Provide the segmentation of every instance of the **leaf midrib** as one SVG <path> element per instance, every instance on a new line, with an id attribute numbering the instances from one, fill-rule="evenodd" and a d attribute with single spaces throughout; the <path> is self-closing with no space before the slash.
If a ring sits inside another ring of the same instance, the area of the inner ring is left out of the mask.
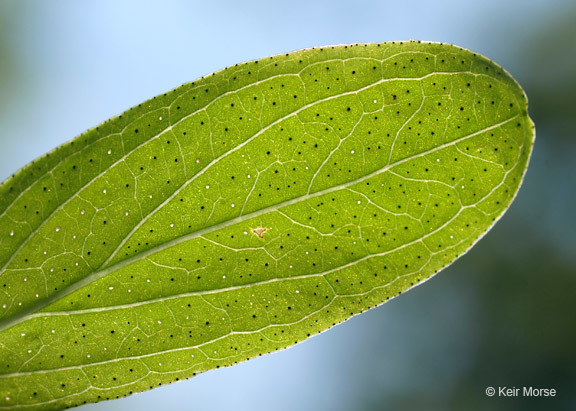
<path id="1" fill-rule="evenodd" d="M 484 128 L 433 148 L 412 155 L 397 161 L 356 179 L 312 193 L 290 199 L 238 217 L 177 237 L 148 249 L 108 267 L 97 271 L 68 286 L 64 289 L 0 322 L 0 332 L 28 319 L 29 315 L 37 312 L 57 301 L 111 273 L 149 256 L 181 243 L 242 222 L 276 210 L 349 187 L 383 173 L 394 167 L 415 159 L 435 152 L 496 128 L 503 126 L 519 117 L 520 113 L 498 123 Z"/>
<path id="2" fill-rule="evenodd" d="M 325 275 L 354 265 L 368 259 L 389 254 L 420 242 L 442 230 L 461 215 L 463 211 L 469 208 L 476 207 L 478 203 L 483 201 L 490 196 L 505 183 L 508 174 L 514 170 L 518 164 L 517 161 L 505 174 L 501 182 L 483 197 L 475 202 L 462 207 L 446 222 L 432 231 L 409 242 L 389 250 L 375 254 L 371 254 L 337 267 L 322 272 L 282 278 L 278 278 L 242 285 L 221 289 L 192 292 L 181 295 L 166 297 L 147 301 L 142 303 L 151 303 L 189 296 L 201 296 L 218 292 L 223 292 L 287 280 L 296 280 L 305 278 L 322 277 L 334 291 L 334 297 L 320 308 L 314 312 L 290 324 L 294 324 L 303 321 L 311 315 L 322 310 L 330 305 L 337 297 L 354 296 L 371 292 L 375 289 L 386 287 L 415 272 L 398 275 L 388 282 L 363 293 L 351 294 L 339 294 L 335 292 L 331 283 L 326 280 Z M 119 357 L 108 360 L 84 364 L 48 369 L 19 372 L 8 374 L 0 374 L 0 379 L 4 378 L 27 375 L 42 374 L 94 366 L 127 360 L 137 360 L 163 354 L 199 348 L 235 334 L 248 334 L 260 331 L 272 326 L 287 325 L 285 324 L 270 324 L 260 329 L 247 331 L 231 331 L 218 337 L 193 346 L 187 346 L 168 349 L 162 351 L 127 357 Z M 77 313 L 94 312 L 100 312 L 109 308 L 114 309 L 121 309 L 125 308 L 116 306 L 83 310 L 56 312 L 47 312 L 46 315 L 73 315 Z M 482 237 L 476 239 L 470 248 Z M 419 286 L 422 282 L 411 287 Z M 135 305 L 126 305 L 130 308 Z M 512 121 L 514 117 L 507 120 Z M 497 222 L 495 220 L 491 226 Z"/>
<path id="3" fill-rule="evenodd" d="M 370 88 L 387 82 L 396 81 L 421 81 L 433 75 L 443 75 L 468 74 L 476 76 L 486 76 L 485 74 L 466 71 L 458 72 L 433 72 L 420 77 L 404 78 L 391 78 L 381 79 L 360 88 L 323 98 L 307 104 L 281 117 L 259 130 L 253 135 L 232 149 L 223 153 L 213 160 L 197 173 L 174 190 L 174 192 L 136 224 L 130 232 L 125 235 L 123 239 L 98 270 L 104 269 L 114 258 L 117 254 L 137 230 L 144 225 L 147 221 L 172 200 L 184 189 L 208 170 L 223 159 L 244 147 L 264 133 L 287 119 L 300 113 L 316 105 L 344 96 L 356 94 Z M 423 102 L 426 96 L 423 94 Z M 398 133 L 399 134 L 403 127 L 401 127 Z M 413 115 L 418 112 L 418 108 Z M 406 121 L 408 122 L 413 116 Z"/>

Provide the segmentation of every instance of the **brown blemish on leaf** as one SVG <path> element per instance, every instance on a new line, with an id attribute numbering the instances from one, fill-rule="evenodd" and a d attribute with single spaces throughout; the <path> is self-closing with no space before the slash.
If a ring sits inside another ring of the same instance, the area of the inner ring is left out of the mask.
<path id="1" fill-rule="evenodd" d="M 262 239 L 265 232 L 268 231 L 269 228 L 265 227 L 259 227 L 252 229 L 251 232 L 256 235 L 261 239 Z"/>

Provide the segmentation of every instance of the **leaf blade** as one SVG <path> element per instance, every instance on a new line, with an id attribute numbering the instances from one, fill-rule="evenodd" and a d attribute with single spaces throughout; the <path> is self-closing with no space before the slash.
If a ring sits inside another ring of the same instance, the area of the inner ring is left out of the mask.
<path id="1" fill-rule="evenodd" d="M 39 172 L 46 175 L 34 184 L 30 166 L 2 185 L 2 191 L 17 198 L 0 215 L 37 227 L 17 234 L 16 242 L 1 241 L 2 278 L 24 287 L 5 301 L 21 300 L 3 311 L 3 346 L 31 345 L 42 339 L 41 348 L 28 348 L 6 362 L 19 369 L 0 376 L 0 388 L 12 402 L 15 387 L 50 386 L 43 395 L 29 393 L 17 401 L 31 404 L 44 402 L 55 407 L 99 400 L 103 393 L 122 395 L 290 345 L 378 304 L 422 281 L 461 255 L 502 215 L 518 189 L 529 158 L 534 129 L 526 113 L 525 96 L 516 82 L 492 62 L 467 51 L 443 44 L 391 43 L 306 50 L 233 67 L 152 100 L 89 132 L 83 146 L 74 154 L 71 143 L 55 152 L 60 160 L 42 159 Z M 38 218 L 15 218 L 9 213 L 24 201 L 32 201 L 34 192 L 47 193 L 46 208 Z M 105 370 L 114 371 L 113 381 L 100 382 Z M 59 378 L 79 387 L 53 386 Z M 32 277 L 48 279 L 30 286 Z M 29 189 L 16 180 L 33 181 Z M 15 239 L 11 232 L 0 239 Z M 163 335 L 161 342 L 148 335 Z"/>

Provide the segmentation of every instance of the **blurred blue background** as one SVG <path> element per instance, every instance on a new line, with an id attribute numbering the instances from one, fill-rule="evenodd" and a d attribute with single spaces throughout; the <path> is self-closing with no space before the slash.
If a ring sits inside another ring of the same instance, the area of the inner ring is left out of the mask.
<path id="1" fill-rule="evenodd" d="M 0 5 L 0 180 L 40 155 L 114 115 L 157 94 L 234 63 L 308 47 L 345 43 L 416 39 L 454 43 L 488 56 L 509 70 L 525 88 L 530 100 L 530 113 L 536 124 L 537 138 L 531 165 L 519 196 L 505 217 L 467 256 L 421 287 L 290 349 L 124 399 L 83 406 L 82 411 L 133 410 L 365 410 L 398 409 L 453 410 L 576 409 L 576 226 L 574 218 L 576 190 L 576 2 L 567 0 L 397 1 L 292 1 L 288 3 L 264 1 L 145 1 L 1 0 Z M 487 386 L 556 388 L 558 395 L 554 399 L 488 398 L 484 393 Z"/>

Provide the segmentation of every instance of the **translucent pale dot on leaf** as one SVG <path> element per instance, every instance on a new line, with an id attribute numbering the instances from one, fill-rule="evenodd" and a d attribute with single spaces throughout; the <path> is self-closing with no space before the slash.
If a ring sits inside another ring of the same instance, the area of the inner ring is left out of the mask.
<path id="1" fill-rule="evenodd" d="M 373 103 L 377 103 L 377 100 L 375 99 L 374 98 Z"/>
<path id="2" fill-rule="evenodd" d="M 298 290 L 296 290 L 296 293 L 299 294 L 301 292 Z"/>
<path id="3" fill-rule="evenodd" d="M 158 320 L 158 324 L 162 324 L 162 321 L 160 320 Z"/>
<path id="4" fill-rule="evenodd" d="M 172 222 L 170 225 L 171 228 L 175 226 L 174 225 Z"/>
<path id="5" fill-rule="evenodd" d="M 114 288 L 115 287 L 111 286 L 110 285 L 109 290 L 113 290 Z"/>
<path id="6" fill-rule="evenodd" d="M 243 234 L 246 235 L 249 233 L 246 231 L 244 231 Z"/>
<path id="7" fill-rule="evenodd" d="M 438 159 L 435 161 L 440 162 L 440 158 L 436 158 Z"/>
<path id="8" fill-rule="evenodd" d="M 4 304 L 3 303 L 2 308 L 6 309 L 8 307 L 6 306 L 8 305 Z"/>
<path id="9" fill-rule="evenodd" d="M 235 204 L 233 203 L 232 202 L 231 207 L 235 207 Z"/>
<path id="10" fill-rule="evenodd" d="M 226 279 L 226 275 L 223 275 L 222 278 L 225 279 Z"/>
<path id="11" fill-rule="evenodd" d="M 112 151 L 110 148 L 107 153 L 108 153 L 109 156 L 112 152 Z"/>
<path id="12" fill-rule="evenodd" d="M 18 305 L 21 306 L 22 306 L 22 302 L 19 302 Z"/>
<path id="13" fill-rule="evenodd" d="M 47 250 L 44 250 L 43 253 L 45 256 L 47 254 Z"/>
<path id="14" fill-rule="evenodd" d="M 205 188 L 208 189 L 211 187 L 208 185 L 206 185 Z"/>
<path id="15" fill-rule="evenodd" d="M 355 150 L 351 150 L 351 154 L 354 154 L 355 152 Z"/>
<path id="16" fill-rule="evenodd" d="M 160 122 L 163 118 L 161 115 L 159 118 Z"/>
<path id="17" fill-rule="evenodd" d="M 251 175 L 249 174 L 248 173 L 247 178 L 251 178 Z"/>
<path id="18" fill-rule="evenodd" d="M 103 189 L 103 193 L 106 194 L 107 192 L 107 190 L 105 189 Z"/>
<path id="19" fill-rule="evenodd" d="M 196 163 L 199 164 L 200 162 L 200 160 L 198 159 L 196 159 Z"/>
<path id="20" fill-rule="evenodd" d="M 25 333 L 21 333 L 21 335 L 23 338 L 26 334 Z"/>
<path id="21" fill-rule="evenodd" d="M 56 227 L 55 230 L 57 232 L 58 232 L 62 229 L 60 227 Z"/>
<path id="22" fill-rule="evenodd" d="M 12 231 L 14 230 L 10 231 L 10 236 L 13 236 L 14 235 L 14 231 Z"/>
<path id="23" fill-rule="evenodd" d="M 35 297 L 38 298 L 39 298 L 39 294 L 35 294 Z"/>
<path id="24" fill-rule="evenodd" d="M 30 349 L 26 351 L 30 354 L 31 352 L 32 354 L 32 350 Z"/>
<path id="25" fill-rule="evenodd" d="M 125 211 L 125 216 L 128 216 L 129 215 L 129 211 Z"/>
<path id="26" fill-rule="evenodd" d="M 54 268 L 50 268 L 50 272 L 54 272 Z"/>
<path id="27" fill-rule="evenodd" d="M 76 239 L 76 235 L 73 235 L 73 239 Z"/>
<path id="28" fill-rule="evenodd" d="M 361 204 L 361 201 L 359 200 L 358 199 L 357 204 Z"/>
<path id="29" fill-rule="evenodd" d="M 89 354 L 87 354 L 87 358 L 90 358 L 92 356 Z"/>
<path id="30" fill-rule="evenodd" d="M 83 215 L 85 214 L 85 210 L 83 209 L 79 212 Z"/>
<path id="31" fill-rule="evenodd" d="M 51 333 L 55 333 L 55 330 L 53 329 L 52 328 Z"/>

